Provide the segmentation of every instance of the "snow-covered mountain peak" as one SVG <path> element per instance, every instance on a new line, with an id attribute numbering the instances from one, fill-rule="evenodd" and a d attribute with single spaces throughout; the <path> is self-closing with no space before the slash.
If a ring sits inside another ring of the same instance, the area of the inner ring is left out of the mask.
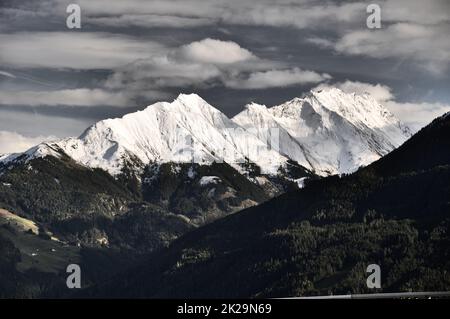
<path id="1" fill-rule="evenodd" d="M 249 160 L 259 166 L 264 174 L 275 174 L 291 159 L 308 169 L 322 175 L 352 172 L 362 165 L 366 165 L 386 154 L 406 140 L 410 135 L 405 127 L 386 109 L 368 94 L 349 94 L 334 88 L 315 91 L 273 107 L 252 103 L 246 106 L 243 111 L 231 119 L 196 94 L 181 94 L 171 102 L 157 102 L 140 111 L 128 114 L 120 118 L 103 120 L 91 126 L 79 138 L 68 138 L 52 143 L 43 143 L 21 154 L 0 157 L 2 163 L 24 157 L 31 158 L 60 155 L 64 153 L 83 165 L 102 168 L 114 175 L 120 174 L 126 164 L 139 168 L 147 164 L 172 162 L 179 163 L 193 162 L 205 165 L 214 161 L 225 161 L 239 170 L 244 162 Z"/>
<path id="2" fill-rule="evenodd" d="M 260 110 L 258 111 L 263 111 L 267 110 L 267 106 L 253 102 L 250 103 L 245 105 L 244 108 L 244 109 L 253 111 Z"/>
<path id="3" fill-rule="evenodd" d="M 225 161 L 240 170 L 247 159 L 258 165 L 263 173 L 276 174 L 279 168 L 285 165 L 288 159 L 268 147 L 266 143 L 262 141 L 231 120 L 224 114 L 209 104 L 196 94 L 182 94 L 172 102 L 159 102 L 149 106 L 143 110 L 125 115 L 121 118 L 103 120 L 91 126 L 78 138 L 67 138 L 51 144 L 43 143 L 24 153 L 29 157 L 44 157 L 48 155 L 57 156 L 63 152 L 76 161 L 89 167 L 98 167 L 106 170 L 114 175 L 119 174 L 125 166 L 131 165 L 138 168 L 150 163 L 167 163 L 165 162 L 208 164 L 214 161 L 218 162 Z"/>
<path id="4" fill-rule="evenodd" d="M 16 160 L 22 159 L 26 162 L 32 159 L 36 158 L 40 158 L 48 156 L 59 157 L 62 155 L 61 150 L 57 144 L 52 142 L 44 142 L 28 149 L 25 153 L 20 153 L 4 154 L 0 155 L 0 164 L 7 164 Z"/>
<path id="5" fill-rule="evenodd" d="M 390 111 L 378 102 L 368 93 L 361 94 L 351 93 L 346 93 L 339 89 L 335 88 L 329 88 L 318 91 L 313 91 L 310 97 L 306 98 L 311 100 L 314 99 L 331 111 L 335 112 L 348 120 L 354 124 L 359 123 L 363 123 L 368 126 L 374 128 L 380 128 L 384 126 L 388 123 L 399 122 Z"/>
<path id="6" fill-rule="evenodd" d="M 247 129 L 253 128 L 257 124 L 254 122 L 258 122 L 257 126 L 262 127 L 274 127 L 269 123 L 273 122 L 272 115 L 268 108 L 264 105 L 259 104 L 255 103 L 252 103 L 245 105 L 244 110 L 240 113 L 235 116 L 232 120 L 239 125 Z"/>
<path id="7" fill-rule="evenodd" d="M 188 94 L 181 93 L 178 96 L 175 100 L 175 102 L 177 101 L 189 107 L 190 106 L 195 106 L 199 107 L 207 105 L 210 106 L 203 98 L 198 95 L 194 93 Z"/>
<path id="8" fill-rule="evenodd" d="M 170 111 L 183 113 L 190 112 L 197 113 L 201 115 L 215 114 L 217 115 L 221 112 L 207 102 L 197 94 L 180 94 L 177 98 L 170 103 L 166 102 L 159 102 L 154 104 L 147 107 L 144 111 L 147 112 L 160 111 L 158 112 Z"/>
<path id="9" fill-rule="evenodd" d="M 366 165 L 386 154 L 405 141 L 411 135 L 406 127 L 401 124 L 389 111 L 368 94 L 346 93 L 336 87 L 312 91 L 299 98 L 295 98 L 283 104 L 266 109 L 258 108 L 246 109 L 232 119 L 240 125 L 259 130 L 256 136 L 264 137 L 263 131 L 270 127 L 277 127 L 280 132 L 280 153 L 289 157 L 305 167 L 322 175 L 352 172 L 361 166 Z"/>

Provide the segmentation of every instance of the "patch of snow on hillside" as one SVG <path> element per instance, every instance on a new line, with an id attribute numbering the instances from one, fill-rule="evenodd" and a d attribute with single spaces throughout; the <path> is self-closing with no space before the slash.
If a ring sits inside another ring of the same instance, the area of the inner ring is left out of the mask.
<path id="1" fill-rule="evenodd" d="M 217 184 L 221 182 L 221 179 L 219 177 L 215 176 L 203 176 L 200 180 L 199 182 L 201 186 L 203 186 L 211 184 Z"/>

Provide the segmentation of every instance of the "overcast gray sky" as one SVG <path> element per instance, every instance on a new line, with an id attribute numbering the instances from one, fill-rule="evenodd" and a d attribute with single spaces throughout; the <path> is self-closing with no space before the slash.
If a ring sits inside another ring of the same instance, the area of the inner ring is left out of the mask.
<path id="1" fill-rule="evenodd" d="M 156 101 L 173 99 L 180 93 L 197 93 L 231 117 L 240 111 L 245 104 L 253 101 L 271 106 L 301 95 L 316 86 L 337 86 L 348 91 L 369 92 L 415 130 L 450 108 L 450 0 L 321 1 L 313 0 L 152 0 L 0 0 L 0 153 L 20 151 L 44 139 L 78 135 L 88 126 L 101 119 L 118 116 L 140 109 Z M 68 29 L 66 25 L 66 8 L 73 2 L 81 7 L 81 29 Z M 367 7 L 371 2 L 381 6 L 382 29 L 367 29 Z"/>

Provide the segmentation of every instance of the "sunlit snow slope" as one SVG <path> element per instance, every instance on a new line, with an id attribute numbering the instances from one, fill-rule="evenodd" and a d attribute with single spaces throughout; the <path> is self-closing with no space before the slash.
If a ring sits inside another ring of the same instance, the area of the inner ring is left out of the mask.
<path id="1" fill-rule="evenodd" d="M 270 174 L 276 174 L 279 167 L 284 165 L 288 159 L 274 151 L 268 149 L 267 145 L 232 121 L 197 95 L 185 95 L 181 94 L 173 103 L 162 102 L 151 105 L 144 110 L 126 115 L 122 118 L 103 120 L 89 128 L 78 138 L 69 138 L 52 143 L 43 143 L 26 152 L 28 158 L 41 157 L 47 155 L 57 156 L 58 148 L 76 161 L 90 167 L 98 167 L 104 169 L 114 175 L 119 174 L 125 163 L 131 163 L 135 165 L 144 165 L 154 162 L 158 163 L 175 162 L 194 162 L 200 164 L 206 164 L 216 161 L 225 161 L 239 170 L 247 158 L 261 168 L 263 173 Z M 13 155 L 2 160 L 11 161 L 19 155 Z"/>
<path id="2" fill-rule="evenodd" d="M 247 159 L 260 167 L 263 174 L 277 174 L 280 167 L 286 166 L 289 159 L 320 175 L 325 175 L 351 172 L 380 158 L 404 142 L 411 134 L 392 114 L 369 95 L 348 94 L 334 88 L 318 91 L 313 91 L 301 98 L 297 98 L 278 106 L 270 108 L 256 104 L 247 105 L 245 109 L 231 120 L 197 95 L 181 95 L 171 103 L 161 102 L 149 106 L 145 109 L 120 118 L 101 121 L 90 127 L 78 138 L 69 138 L 36 146 L 24 153 L 0 157 L 0 162 L 22 161 L 48 155 L 59 157 L 63 152 L 82 165 L 102 168 L 114 175 L 120 173 L 124 166 L 142 167 L 150 163 L 184 163 L 193 162 L 204 164 L 223 160 L 239 170 Z"/>
<path id="3" fill-rule="evenodd" d="M 385 155 L 400 145 L 411 136 L 409 129 L 403 125 L 384 107 L 376 101 L 368 94 L 359 95 L 345 93 L 338 89 L 333 88 L 323 90 L 313 91 L 301 98 L 296 98 L 283 104 L 270 108 L 256 104 L 247 105 L 244 111 L 234 117 L 233 121 L 247 129 L 262 140 L 267 140 L 267 128 L 275 127 L 279 130 L 280 141 L 278 151 L 282 154 L 296 161 L 301 165 L 320 175 L 324 175 L 354 172 L 358 167 L 367 165 Z"/>

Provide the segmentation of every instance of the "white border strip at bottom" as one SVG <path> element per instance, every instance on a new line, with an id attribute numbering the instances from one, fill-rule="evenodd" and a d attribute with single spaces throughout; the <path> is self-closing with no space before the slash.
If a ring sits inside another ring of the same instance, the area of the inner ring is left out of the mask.
<path id="1" fill-rule="evenodd" d="M 320 296 L 300 297 L 280 298 L 283 299 L 386 299 L 409 298 L 420 298 L 435 297 L 433 298 L 442 297 L 450 297 L 450 292 L 402 292 L 398 293 L 385 293 L 363 294 L 336 295 Z"/>

